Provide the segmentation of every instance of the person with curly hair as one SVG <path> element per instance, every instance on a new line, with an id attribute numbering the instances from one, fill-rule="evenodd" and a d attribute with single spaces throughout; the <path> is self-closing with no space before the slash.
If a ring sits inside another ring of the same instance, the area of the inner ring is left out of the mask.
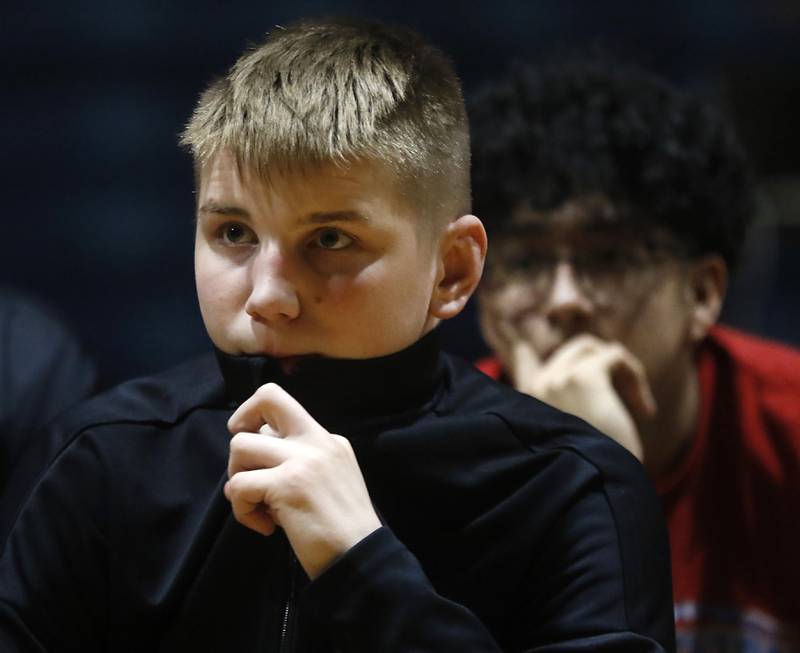
<path id="1" fill-rule="evenodd" d="M 474 200 L 491 236 L 487 268 L 479 294 L 481 329 L 495 356 L 477 363 L 485 372 L 598 427 L 643 462 L 661 498 L 670 531 L 677 636 L 680 651 L 800 651 L 800 604 L 796 599 L 800 568 L 794 563 L 800 543 L 797 515 L 800 503 L 800 351 L 717 324 L 730 272 L 735 268 L 755 204 L 754 178 L 738 138 L 717 109 L 646 73 L 602 62 L 573 60 L 539 67 L 521 66 L 479 91 L 471 105 Z"/>

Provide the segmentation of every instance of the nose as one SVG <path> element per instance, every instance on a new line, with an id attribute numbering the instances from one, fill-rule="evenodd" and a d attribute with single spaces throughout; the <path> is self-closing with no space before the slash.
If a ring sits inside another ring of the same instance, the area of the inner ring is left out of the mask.
<path id="1" fill-rule="evenodd" d="M 251 261 L 251 291 L 245 305 L 245 311 L 255 320 L 261 322 L 290 321 L 298 317 L 300 313 L 300 302 L 290 261 L 277 244 L 270 243 L 264 245 Z"/>
<path id="2" fill-rule="evenodd" d="M 572 264 L 565 261 L 559 261 L 555 267 L 553 279 L 545 306 L 548 319 L 553 323 L 568 331 L 579 330 L 592 315 L 594 311 L 594 304 L 591 299 L 580 286 Z"/>

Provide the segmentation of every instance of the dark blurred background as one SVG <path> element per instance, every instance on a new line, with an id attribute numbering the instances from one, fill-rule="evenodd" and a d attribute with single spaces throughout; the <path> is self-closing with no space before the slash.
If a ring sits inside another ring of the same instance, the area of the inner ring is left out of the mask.
<path id="1" fill-rule="evenodd" d="M 784 341 L 800 344 L 800 308 L 796 299 L 800 266 L 800 3 L 796 0 L 673 0 L 665 3 L 630 0 L 494 0 L 454 2 L 389 2 L 304 0 L 223 2 L 219 0 L 71 2 L 41 0 L 28 3 L 5 3 L 0 19 L 0 64 L 2 83 L 0 132 L 3 229 L 0 254 L 0 284 L 28 292 L 56 310 L 97 358 L 103 387 L 131 376 L 155 371 L 209 347 L 195 301 L 192 266 L 193 228 L 193 183 L 190 158 L 175 142 L 199 92 L 212 77 L 222 74 L 249 42 L 257 41 L 273 26 L 302 17 L 345 14 L 399 22 L 417 29 L 451 55 L 469 94 L 513 59 L 538 60 L 593 45 L 634 60 L 680 85 L 718 100 L 734 120 L 754 161 L 762 185 L 762 210 L 749 242 L 749 257 L 733 287 L 725 312 L 727 321 Z M 471 358 L 483 353 L 471 310 L 446 327 L 450 349 Z"/>

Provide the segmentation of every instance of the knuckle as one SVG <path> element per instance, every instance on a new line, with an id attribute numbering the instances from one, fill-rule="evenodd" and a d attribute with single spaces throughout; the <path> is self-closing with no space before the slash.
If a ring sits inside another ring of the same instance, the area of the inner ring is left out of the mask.
<path id="1" fill-rule="evenodd" d="M 238 433 L 232 437 L 229 444 L 230 453 L 232 457 L 237 457 L 243 454 L 246 448 L 247 438 L 243 433 Z"/>
<path id="2" fill-rule="evenodd" d="M 624 348 L 619 342 L 613 342 L 606 346 L 607 357 L 615 361 L 619 361 L 630 362 L 628 354 L 628 350 Z"/>
<path id="3" fill-rule="evenodd" d="M 598 337 L 593 334 L 589 333 L 582 333 L 574 338 L 574 342 L 576 346 L 596 346 L 602 342 Z"/>
<path id="4" fill-rule="evenodd" d="M 270 382 L 260 386 L 254 394 L 258 399 L 263 400 L 268 400 L 274 396 L 277 386 L 274 382 Z"/>
<path id="5" fill-rule="evenodd" d="M 241 475 L 237 473 L 230 477 L 227 483 L 226 491 L 229 497 L 235 498 L 241 493 L 242 487 L 242 480 Z"/>
<path id="6" fill-rule="evenodd" d="M 337 434 L 331 434 L 332 439 L 335 445 L 347 452 L 352 453 L 353 451 L 351 442 L 345 437 L 341 435 Z"/>
<path id="7" fill-rule="evenodd" d="M 608 351 L 613 354 L 621 358 L 628 358 L 628 353 L 621 343 L 615 342 L 608 345 Z"/>

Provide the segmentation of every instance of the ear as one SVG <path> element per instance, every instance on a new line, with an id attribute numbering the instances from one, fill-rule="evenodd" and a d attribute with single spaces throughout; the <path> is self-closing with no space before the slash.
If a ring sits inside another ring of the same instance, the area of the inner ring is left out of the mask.
<path id="1" fill-rule="evenodd" d="M 439 266 L 430 306 L 430 315 L 440 319 L 449 319 L 460 313 L 475 290 L 481 278 L 487 250 L 487 235 L 481 222 L 475 215 L 464 215 L 449 223 L 445 229 L 440 242 L 439 259 Z"/>
<path id="2" fill-rule="evenodd" d="M 689 335 L 692 342 L 697 343 L 701 341 L 716 322 L 719 316 L 727 287 L 728 276 L 727 267 L 724 260 L 719 255 L 710 255 L 693 262 L 689 274 L 689 286 L 691 306 Z"/>

